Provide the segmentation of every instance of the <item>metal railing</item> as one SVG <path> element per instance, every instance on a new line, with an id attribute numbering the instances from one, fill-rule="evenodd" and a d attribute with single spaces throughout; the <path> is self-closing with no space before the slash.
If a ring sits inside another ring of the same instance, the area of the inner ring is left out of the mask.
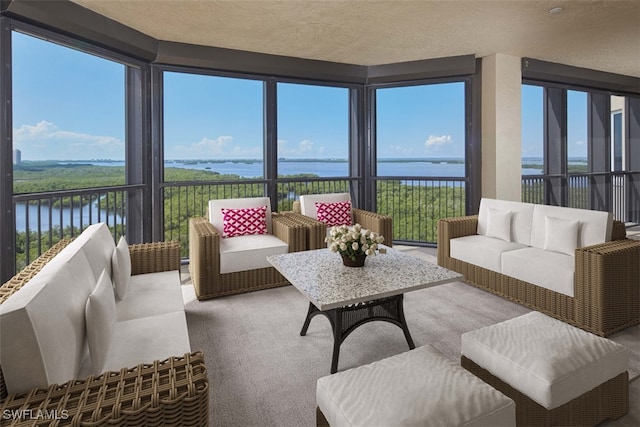
<path id="1" fill-rule="evenodd" d="M 27 194 L 18 194 L 13 196 L 16 230 L 16 255 L 15 264 L 17 272 L 61 239 L 78 235 L 89 225 L 100 222 L 105 222 L 110 228 L 115 240 L 126 233 L 126 205 L 128 191 L 142 191 L 142 186 L 116 186 L 108 187 Z"/>
<path id="2" fill-rule="evenodd" d="M 610 186 L 611 202 L 610 209 L 615 220 L 631 223 L 632 219 L 627 217 L 626 200 L 626 178 L 627 172 L 611 172 L 609 173 L 570 173 L 566 175 L 522 175 L 522 201 L 537 204 L 545 204 L 545 185 L 551 185 L 551 180 L 560 180 L 560 185 L 567 193 L 567 206 L 572 208 L 589 209 L 589 194 L 592 186 L 601 184 L 597 183 L 595 179 L 602 178 L 607 180 L 606 185 Z"/>

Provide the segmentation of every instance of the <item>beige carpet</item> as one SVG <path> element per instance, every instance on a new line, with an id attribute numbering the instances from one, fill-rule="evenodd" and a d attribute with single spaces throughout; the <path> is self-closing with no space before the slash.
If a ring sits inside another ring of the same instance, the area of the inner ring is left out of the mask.
<path id="1" fill-rule="evenodd" d="M 192 301 L 187 304 L 186 310 L 192 348 L 204 350 L 210 379 L 212 426 L 315 426 L 315 385 L 318 378 L 329 374 L 333 339 L 329 323 L 322 315 L 312 320 L 307 336 L 301 338 L 299 334 L 309 303 L 294 287 L 279 288 L 200 302 Z M 405 315 L 416 346 L 431 344 L 452 360 L 459 361 L 461 333 L 518 316 L 530 311 L 524 307 L 462 283 L 452 283 L 405 294 Z M 341 348 L 339 371 L 375 361 L 408 350 L 407 344 L 400 328 L 384 322 L 372 322 L 361 327 L 348 337 Z M 616 335 L 613 339 L 632 347 L 631 374 L 637 376 L 640 371 L 640 326 Z M 416 255 L 432 260 L 429 255 L 412 251 Z"/>

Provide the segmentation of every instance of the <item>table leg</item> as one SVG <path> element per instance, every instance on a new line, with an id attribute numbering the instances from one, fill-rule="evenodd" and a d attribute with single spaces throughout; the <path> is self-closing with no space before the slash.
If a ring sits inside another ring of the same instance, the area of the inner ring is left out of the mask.
<path id="1" fill-rule="evenodd" d="M 333 322 L 331 322 L 333 327 L 334 342 L 333 349 L 331 368 L 330 373 L 332 374 L 337 372 L 340 349 L 343 340 L 342 333 L 342 309 L 335 309 L 327 312 L 329 319 L 333 318 Z"/>
<path id="2" fill-rule="evenodd" d="M 409 331 L 404 314 L 403 305 L 403 294 L 398 299 L 398 315 L 400 324 L 403 331 L 409 347 L 409 349 L 415 349 L 415 345 Z"/>

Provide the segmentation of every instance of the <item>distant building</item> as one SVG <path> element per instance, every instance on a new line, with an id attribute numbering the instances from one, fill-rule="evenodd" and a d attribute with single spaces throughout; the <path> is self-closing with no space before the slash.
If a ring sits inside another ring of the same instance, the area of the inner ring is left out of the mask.
<path id="1" fill-rule="evenodd" d="M 13 152 L 13 164 L 17 165 L 21 163 L 21 151 L 18 149 L 14 149 Z"/>

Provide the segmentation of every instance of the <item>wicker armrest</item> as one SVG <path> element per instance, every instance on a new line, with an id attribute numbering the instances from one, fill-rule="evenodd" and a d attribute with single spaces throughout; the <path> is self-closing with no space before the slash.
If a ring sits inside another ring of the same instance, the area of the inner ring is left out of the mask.
<path id="1" fill-rule="evenodd" d="M 450 256 L 450 247 L 449 240 L 455 238 L 475 234 L 477 233 L 478 215 L 474 215 L 470 216 L 458 217 L 439 219 L 438 224 L 437 251 L 438 265 L 445 266 L 447 265 L 446 261 Z"/>
<path id="2" fill-rule="evenodd" d="M 374 212 L 358 209 L 352 209 L 355 222 L 360 224 L 364 228 L 375 232 L 383 236 L 385 239 L 384 243 L 388 246 L 392 246 L 393 242 L 393 228 L 392 217 Z"/>
<path id="3" fill-rule="evenodd" d="M 35 389 L 25 394 L 9 396 L 0 403 L 3 424 L 8 419 L 9 425 L 36 425 L 36 417 L 40 417 L 38 425 L 113 425 L 134 425 L 157 426 L 171 425 L 194 426 L 208 426 L 209 387 L 206 368 L 202 351 L 140 365 L 133 368 L 89 377 L 83 380 L 73 380 L 61 385 L 52 385 L 46 389 Z"/>
<path id="4" fill-rule="evenodd" d="M 612 232 L 612 236 L 611 240 L 618 240 L 625 239 L 626 237 L 626 227 L 625 223 L 620 221 L 614 220 L 613 223 Z"/>
<path id="5" fill-rule="evenodd" d="M 129 245 L 129 249 L 131 258 L 131 265 L 132 275 L 158 272 L 176 270 L 180 270 L 180 244 L 176 241 L 158 242 Z"/>
<path id="6" fill-rule="evenodd" d="M 289 247 L 289 253 L 306 250 L 306 227 L 287 216 L 276 213 L 272 213 L 272 234 L 281 240 L 287 243 Z"/>
<path id="7" fill-rule="evenodd" d="M 624 328 L 640 322 L 640 242 L 628 239 L 623 239 L 577 249 L 575 255 L 575 289 L 576 321 L 597 334 L 606 336 Z"/>
<path id="8" fill-rule="evenodd" d="M 310 250 L 326 248 L 327 246 L 325 241 L 326 235 L 326 225 L 322 222 L 297 212 L 284 212 L 283 214 L 299 224 L 303 225 L 306 229 L 306 249 Z"/>
<path id="9" fill-rule="evenodd" d="M 221 235 L 213 226 L 207 218 L 189 218 L 189 268 L 192 281 L 196 290 L 208 283 L 220 274 L 220 241 Z"/>

